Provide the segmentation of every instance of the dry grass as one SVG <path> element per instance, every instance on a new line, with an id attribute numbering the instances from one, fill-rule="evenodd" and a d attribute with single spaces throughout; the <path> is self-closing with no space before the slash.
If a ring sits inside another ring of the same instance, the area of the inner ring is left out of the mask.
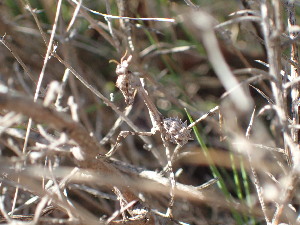
<path id="1" fill-rule="evenodd" d="M 296 21 L 297 3 L 290 1 L 198 1 L 130 0 L 101 1 L 49 0 L 5 0 L 0 6 L 0 79 L 0 192 L 0 222 L 8 224 L 24 223 L 37 224 L 248 224 L 298 224 L 299 204 L 299 125 L 298 28 Z M 193 128 L 193 140 L 189 140 Z"/>

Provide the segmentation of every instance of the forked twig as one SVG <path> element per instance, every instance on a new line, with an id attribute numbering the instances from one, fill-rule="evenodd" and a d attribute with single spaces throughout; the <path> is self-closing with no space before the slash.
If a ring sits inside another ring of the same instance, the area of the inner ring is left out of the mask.
<path id="1" fill-rule="evenodd" d="M 262 187 L 258 178 L 258 175 L 253 165 L 253 161 L 252 156 L 249 150 L 250 149 L 247 149 L 247 153 L 248 159 L 252 173 L 253 179 L 254 179 L 254 183 L 257 193 L 260 204 L 266 221 L 269 225 L 270 221 L 267 212 L 266 207 L 263 196 L 263 192 Z M 255 108 L 254 108 L 246 133 L 246 138 L 249 139 L 251 130 L 252 129 L 255 113 Z"/>

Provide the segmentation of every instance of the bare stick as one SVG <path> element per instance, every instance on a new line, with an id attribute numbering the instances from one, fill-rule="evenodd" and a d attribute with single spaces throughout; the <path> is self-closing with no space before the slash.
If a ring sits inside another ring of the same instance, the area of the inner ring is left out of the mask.
<path id="1" fill-rule="evenodd" d="M 100 142 L 101 145 L 103 145 L 107 143 L 112 136 L 113 136 L 117 129 L 118 128 L 122 125 L 123 121 L 121 117 L 119 117 L 115 122 L 113 126 L 110 130 L 106 135 L 105 138 L 104 136 Z M 124 111 L 124 115 L 127 116 L 128 116 L 132 109 L 132 108 L 131 104 L 129 107 L 128 105 Z"/>
<path id="2" fill-rule="evenodd" d="M 62 103 L 62 99 L 64 95 L 66 86 L 67 84 L 68 79 L 70 74 L 70 70 L 67 68 L 66 68 L 62 79 L 61 86 L 61 87 L 58 91 L 57 97 L 55 103 L 56 104 L 54 104 L 58 111 L 62 111 L 63 110 Z"/>
<path id="3" fill-rule="evenodd" d="M 282 125 L 284 141 L 288 164 L 290 165 L 292 164 L 291 153 L 291 146 L 288 145 L 289 134 L 288 131 L 288 118 L 286 110 L 286 104 L 284 100 L 282 92 L 279 87 L 281 87 L 281 64 L 280 41 L 280 33 L 282 29 L 280 20 L 279 15 L 279 2 L 276 0 L 274 0 L 274 8 L 270 7 L 269 8 L 266 0 L 262 0 L 260 4 L 260 8 L 262 17 L 262 27 L 267 53 L 269 68 L 269 72 L 277 81 L 279 85 L 274 84 L 276 83 L 271 83 L 272 92 L 274 96 L 275 102 L 279 109 L 278 116 L 281 127 Z M 269 21 L 273 10 L 275 15 L 275 21 Z"/>
<path id="4" fill-rule="evenodd" d="M 200 6 L 194 4 L 192 1 L 188 0 L 184 0 L 185 3 L 190 7 L 191 7 L 196 10 L 200 8 Z"/>
<path id="5" fill-rule="evenodd" d="M 74 11 L 71 21 L 70 21 L 68 26 L 66 30 L 66 32 L 69 32 L 70 29 L 73 25 L 79 12 L 82 2 L 82 0 L 79 0 L 79 1 Z"/>
<path id="6" fill-rule="evenodd" d="M 26 65 L 25 64 L 16 52 L 14 51 L 12 46 L 10 46 L 10 45 L 5 39 L 5 35 L 2 37 L 0 37 L 0 41 L 11 53 L 17 61 L 21 66 L 25 72 L 25 74 L 35 83 L 33 84 L 37 84 L 37 82 L 35 78 L 30 72 Z"/>
<path id="7" fill-rule="evenodd" d="M 98 20 L 96 20 L 89 15 L 86 11 L 85 9 L 84 11 L 84 7 L 85 6 L 81 5 L 80 10 L 80 12 L 84 17 L 90 24 L 92 28 L 96 30 L 100 35 L 114 47 L 116 48 L 115 44 L 112 38 L 104 31 L 100 25 L 99 26 Z M 73 6 L 77 6 L 78 4 L 79 3 L 72 0 L 68 0 Z"/>
<path id="8" fill-rule="evenodd" d="M 139 132 L 125 131 L 121 131 L 117 138 L 116 142 L 115 144 L 109 152 L 105 154 L 105 157 L 111 157 L 116 151 L 120 144 L 120 142 L 128 136 L 130 135 L 145 136 L 151 136 L 155 134 L 156 133 L 150 132 Z"/>
<path id="9" fill-rule="evenodd" d="M 40 74 L 35 93 L 34 98 L 34 102 L 36 102 L 38 98 L 44 76 L 44 75 L 48 60 L 52 50 L 54 37 L 56 30 L 57 25 L 59 16 L 60 15 L 60 11 L 62 0 L 59 0 L 57 4 L 57 7 L 55 19 L 52 30 L 50 38 L 48 45 L 46 54 L 44 60 L 43 66 Z M 32 124 L 32 119 L 30 118 L 28 122 L 27 128 L 26 135 L 23 148 L 23 153 L 25 152 L 27 147 L 30 131 Z"/>
<path id="10" fill-rule="evenodd" d="M 126 46 L 128 46 L 130 50 L 130 52 L 134 52 L 135 49 L 134 46 L 131 34 L 132 34 L 131 27 L 130 29 L 131 24 L 130 24 L 128 19 L 123 19 L 125 20 L 120 20 L 121 29 L 123 30 L 124 36 L 126 39 Z M 123 0 L 118 0 L 117 3 L 119 14 L 122 17 L 126 15 L 126 12 L 128 15 L 128 9 L 131 7 L 127 5 L 130 5 L 129 2 L 127 2 Z"/>
<path id="11" fill-rule="evenodd" d="M 294 168 L 289 177 L 289 179 L 286 185 L 285 184 L 283 196 L 274 216 L 272 220 L 272 225 L 277 225 L 280 223 L 280 219 L 282 215 L 282 214 L 294 195 L 299 178 L 298 172 L 297 172 Z M 292 224 L 293 224 L 297 221 L 293 221 Z"/>
<path id="12" fill-rule="evenodd" d="M 48 45 L 46 54 L 44 59 L 44 63 L 41 71 L 39 76 L 39 80 L 38 80 L 34 96 L 34 102 L 36 102 L 39 96 L 39 95 L 41 88 L 42 83 L 44 76 L 45 71 L 50 54 L 52 50 L 52 46 L 57 25 L 59 16 L 60 14 L 60 10 L 62 2 L 62 0 L 59 0 L 57 4 L 57 9 L 55 19 L 52 30 L 49 43 Z M 23 147 L 23 153 L 25 153 L 27 147 L 30 134 L 30 132 L 32 125 L 32 118 L 29 118 Z M 26 68 L 26 67 L 20 58 L 10 50 L 11 52 L 22 66 L 25 71 L 33 81 L 35 81 Z M 17 199 L 18 192 L 18 188 L 17 187 L 15 194 L 14 201 Z M 9 49 L 8 44 L 2 41 L 3 44 Z M 15 207 L 13 203 L 12 211 L 13 211 Z"/>
<path id="13" fill-rule="evenodd" d="M 300 97 L 299 88 L 299 84 L 297 83 L 292 86 L 291 94 L 292 102 L 292 113 L 293 125 L 295 125 L 299 124 L 299 95 Z M 292 2 L 288 1 L 286 4 L 286 8 L 288 12 L 288 27 L 290 30 L 292 26 L 296 25 L 296 20 L 295 7 L 294 2 Z M 295 42 L 291 44 L 290 60 L 296 62 L 297 64 L 299 60 L 298 51 L 298 46 Z M 298 68 L 293 65 L 291 65 L 291 82 L 299 77 Z M 299 143 L 299 131 L 295 129 L 292 129 L 291 134 L 292 132 L 292 137 L 295 143 Z M 290 32 L 289 36 L 291 40 L 295 39 L 299 34 L 298 32 Z"/>
<path id="14" fill-rule="evenodd" d="M 82 149 L 88 151 L 87 155 L 91 154 L 95 156 L 97 155 L 97 151 L 105 153 L 105 150 L 99 145 L 97 141 L 90 137 L 88 133 L 80 124 L 75 122 L 70 118 L 66 114 L 55 111 L 49 108 L 44 106 L 38 102 L 35 103 L 31 100 L 27 98 L 19 96 L 14 96 L 4 93 L 0 93 L 0 108 L 9 110 L 17 112 L 30 117 L 33 117 L 37 122 L 46 123 L 55 128 L 68 134 L 71 139 L 75 140 Z"/>
<path id="15" fill-rule="evenodd" d="M 117 176 L 125 185 L 120 189 L 123 193 L 123 194 L 128 202 L 138 199 L 134 193 L 128 187 L 127 180 L 122 176 L 118 170 L 111 165 L 101 160 L 95 158 L 99 153 L 105 154 L 106 151 L 103 148 L 97 141 L 97 140 L 90 136 L 88 132 L 84 128 L 81 124 L 74 122 L 69 116 L 65 114 L 44 106 L 38 102 L 34 102 L 28 98 L 17 96 L 12 96 L 6 93 L 0 93 L 0 109 L 4 109 L 17 112 L 32 118 L 36 121 L 44 124 L 46 123 L 60 131 L 64 132 L 72 139 L 77 143 L 80 148 L 79 153 L 80 158 L 76 153 L 78 152 L 73 152 L 75 162 L 79 167 L 86 168 L 92 168 L 96 170 L 100 173 L 103 173 L 108 175 Z"/>
<path id="16" fill-rule="evenodd" d="M 120 50 L 120 43 L 116 36 L 113 28 L 112 25 L 111 19 L 107 17 L 104 18 L 106 19 L 108 26 L 109 32 L 113 39 L 115 43 L 116 48 L 119 52 Z M 105 0 L 106 6 L 106 10 L 108 14 L 111 14 L 110 2 L 107 0 Z"/>
<path id="17" fill-rule="evenodd" d="M 128 17 L 118 16 L 110 15 L 98 12 L 94 10 L 92 10 L 87 7 L 83 5 L 82 6 L 83 9 L 92 13 L 96 15 L 101 15 L 99 16 L 107 17 L 111 19 L 121 19 L 138 20 L 151 21 L 151 20 L 155 21 L 166 22 L 175 22 L 175 20 L 170 18 L 136 18 Z M 79 3 L 75 0 L 68 0 L 71 1 L 74 3 L 78 4 Z"/>
<path id="18" fill-rule="evenodd" d="M 270 221 L 267 214 L 265 203 L 263 197 L 262 188 L 258 178 L 258 175 L 253 165 L 252 155 L 251 154 L 248 148 L 247 147 L 247 151 L 248 159 L 252 173 L 253 179 L 254 179 L 254 183 L 257 193 L 260 204 L 266 221 L 268 225 L 270 222 Z M 250 134 L 253 124 L 255 113 L 255 108 L 254 108 L 246 133 L 246 138 L 248 139 L 250 138 Z"/>
<path id="19" fill-rule="evenodd" d="M 208 58 L 211 64 L 219 79 L 227 91 L 238 85 L 238 81 L 231 71 L 223 56 L 219 47 L 218 43 L 213 27 L 213 20 L 208 14 L 204 12 L 199 10 L 199 11 L 193 13 L 186 16 L 185 19 L 194 24 L 199 29 L 202 36 L 203 43 L 206 49 Z M 246 92 L 240 87 L 235 90 L 235 94 L 231 94 L 230 97 L 233 102 L 237 108 L 241 111 L 247 111 L 251 109 L 252 101 L 246 94 Z"/>
<path id="20" fill-rule="evenodd" d="M 215 107 L 208 112 L 192 123 L 187 127 L 190 129 L 200 122 L 204 120 L 208 117 L 212 115 L 217 111 L 219 110 L 219 106 L 217 106 Z"/>

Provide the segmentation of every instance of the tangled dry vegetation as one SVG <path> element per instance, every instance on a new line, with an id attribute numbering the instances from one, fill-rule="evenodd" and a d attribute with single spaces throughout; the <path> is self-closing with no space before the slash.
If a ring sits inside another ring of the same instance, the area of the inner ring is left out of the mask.
<path id="1" fill-rule="evenodd" d="M 299 224 L 299 134 L 299 81 L 297 12 L 299 8 L 299 1 L 277 0 L 202 1 L 132 0 L 99 1 L 79 0 L 2 0 L 0 8 L 0 135 L 0 221 L 4 224 L 172 224 Z"/>

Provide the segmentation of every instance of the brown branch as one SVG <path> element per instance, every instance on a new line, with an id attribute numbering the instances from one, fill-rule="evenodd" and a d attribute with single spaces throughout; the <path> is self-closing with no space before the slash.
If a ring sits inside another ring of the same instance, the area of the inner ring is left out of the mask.
<path id="1" fill-rule="evenodd" d="M 96 171 L 106 175 L 119 177 L 119 178 L 124 184 L 121 190 L 124 196 L 128 202 L 139 199 L 135 195 L 130 189 L 129 191 L 129 185 L 118 170 L 116 168 L 102 160 L 96 159 L 96 156 L 100 153 L 105 153 L 104 148 L 92 137 L 88 133 L 82 125 L 78 123 L 73 121 L 67 114 L 59 112 L 47 107 L 45 107 L 39 102 L 32 102 L 34 101 L 25 97 L 17 96 L 13 96 L 9 94 L 5 93 L 0 93 L 0 109 L 4 110 L 13 111 L 24 115 L 30 117 L 35 121 L 41 123 L 45 123 L 54 128 L 67 134 L 69 138 L 73 139 L 78 145 L 84 158 L 82 159 L 75 157 L 75 162 L 79 167 L 84 168 L 88 168 L 95 169 Z"/>

